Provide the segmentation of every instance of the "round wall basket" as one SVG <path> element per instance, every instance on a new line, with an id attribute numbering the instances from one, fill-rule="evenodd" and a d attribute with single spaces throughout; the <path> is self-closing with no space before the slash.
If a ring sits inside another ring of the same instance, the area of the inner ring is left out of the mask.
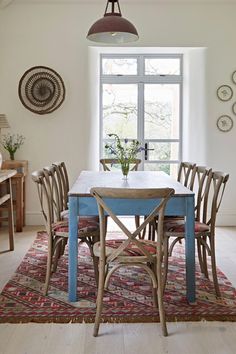
<path id="1" fill-rule="evenodd" d="M 19 97 L 23 105 L 29 110 L 40 115 L 52 113 L 54 111 L 62 104 L 65 98 L 65 87 L 62 79 L 58 73 L 51 69 L 47 67 L 43 66 L 35 66 L 26 71 L 20 80 L 18 89 Z"/>

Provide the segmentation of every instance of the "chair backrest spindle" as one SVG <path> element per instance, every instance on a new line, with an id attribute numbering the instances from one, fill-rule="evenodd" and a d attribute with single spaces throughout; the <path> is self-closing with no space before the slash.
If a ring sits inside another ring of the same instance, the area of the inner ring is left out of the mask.
<path id="1" fill-rule="evenodd" d="M 67 210 L 68 208 L 68 200 L 69 184 L 69 180 L 66 166 L 64 162 L 63 161 L 61 162 L 54 162 L 53 165 L 56 169 L 57 178 L 60 182 L 62 190 L 62 196 L 63 210 Z"/>
<path id="2" fill-rule="evenodd" d="M 227 181 L 229 180 L 229 174 L 217 171 L 213 171 L 212 176 L 212 181 L 211 186 L 212 192 L 212 196 L 209 207 L 209 217 L 206 223 L 211 225 L 211 230 L 215 229 L 216 218 L 219 208 L 221 204 L 225 189 Z"/>
<path id="3" fill-rule="evenodd" d="M 196 168 L 196 164 L 188 162 L 181 162 L 179 167 L 177 181 L 182 183 L 183 185 L 191 190 L 193 190 L 194 180 L 195 182 Z"/>
<path id="4" fill-rule="evenodd" d="M 45 171 L 41 170 L 40 171 L 36 171 L 32 173 L 32 178 L 35 183 L 36 183 L 40 204 L 41 210 L 44 220 L 47 233 L 50 235 L 52 231 L 52 225 L 54 221 L 55 217 L 54 212 L 54 208 L 51 196 L 52 196 L 51 187 L 52 186 L 49 186 L 48 182 L 45 176 Z"/>

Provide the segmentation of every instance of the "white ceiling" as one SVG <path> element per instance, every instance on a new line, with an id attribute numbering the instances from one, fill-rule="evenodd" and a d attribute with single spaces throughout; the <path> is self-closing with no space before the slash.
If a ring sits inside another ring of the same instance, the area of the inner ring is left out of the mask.
<path id="1" fill-rule="evenodd" d="M 105 6 L 107 0 L 0 0 L 0 9 L 4 9 L 5 8 L 11 4 L 15 3 L 20 4 L 37 4 L 41 3 L 56 4 L 66 4 L 93 3 L 102 4 Z M 236 5 L 236 0 L 119 0 L 122 7 L 122 3 L 138 4 L 165 3 L 205 3 L 205 4 L 209 3 L 213 4 L 216 3 L 220 3 L 224 4 L 229 3 L 235 3 Z"/>
<path id="2" fill-rule="evenodd" d="M 222 4 L 229 3 L 236 3 L 236 0 L 119 0 L 120 4 L 125 3 L 131 3 L 135 4 L 140 3 L 182 3 L 222 3 Z M 100 3 L 105 5 L 107 0 L 0 0 L 0 4 L 4 5 L 5 4 L 14 3 L 12 2 L 19 3 L 65 3 L 66 4 L 71 3 Z"/>

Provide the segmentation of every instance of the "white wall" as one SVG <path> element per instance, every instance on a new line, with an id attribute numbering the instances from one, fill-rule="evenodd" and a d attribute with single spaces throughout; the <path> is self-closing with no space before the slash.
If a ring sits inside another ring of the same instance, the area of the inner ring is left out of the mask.
<path id="1" fill-rule="evenodd" d="M 47 165 L 56 160 L 65 160 L 70 172 L 70 181 L 73 182 L 80 170 L 93 166 L 91 147 L 96 137 L 97 125 L 93 123 L 91 107 L 94 103 L 89 91 L 94 79 L 89 74 L 89 47 L 91 43 L 86 40 L 86 33 L 91 24 L 103 14 L 105 4 L 39 4 L 20 4 L 15 2 L 4 9 L 0 10 L 0 112 L 7 114 L 12 130 L 22 134 L 26 137 L 25 145 L 17 152 L 16 159 L 29 159 L 29 172 Z M 202 68 L 205 75 L 205 85 L 199 84 L 199 94 L 202 104 L 197 111 L 190 106 L 189 115 L 193 134 L 199 145 L 194 144 L 189 151 L 188 157 L 196 160 L 199 153 L 198 162 L 206 164 L 218 170 L 230 172 L 230 179 L 219 217 L 220 223 L 231 225 L 236 224 L 235 190 L 233 181 L 236 177 L 236 166 L 234 162 L 234 153 L 236 145 L 235 135 L 236 127 L 229 133 L 221 133 L 216 128 L 216 119 L 222 114 L 231 114 L 231 107 L 236 98 L 236 86 L 230 80 L 231 73 L 236 70 L 235 25 L 236 4 L 189 4 L 179 2 L 179 4 L 164 3 L 150 4 L 122 4 L 122 13 L 135 24 L 140 34 L 140 40 L 134 45 L 145 47 L 206 47 L 206 67 Z M 35 65 L 49 66 L 58 72 L 64 80 L 66 88 L 66 99 L 62 106 L 51 114 L 42 116 L 32 113 L 24 108 L 18 98 L 18 84 L 21 77 L 26 70 Z M 39 208 L 35 188 L 29 176 L 27 182 L 27 223 L 39 223 Z M 234 86 L 234 97 L 229 103 L 219 101 L 216 96 L 216 88 L 223 83 Z M 198 72 L 194 80 L 198 80 Z"/>

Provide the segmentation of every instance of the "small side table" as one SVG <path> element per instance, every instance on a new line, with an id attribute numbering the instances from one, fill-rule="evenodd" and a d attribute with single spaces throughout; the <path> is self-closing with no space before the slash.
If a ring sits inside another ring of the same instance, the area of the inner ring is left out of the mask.
<path id="1" fill-rule="evenodd" d="M 17 172 L 12 178 L 13 200 L 13 207 L 15 211 L 16 217 L 16 232 L 22 232 L 23 228 L 24 225 L 25 227 L 25 202 L 26 198 L 25 193 L 25 181 L 28 171 L 28 161 L 26 160 L 5 160 L 2 165 L 2 169 L 6 169 L 9 170 L 13 169 L 17 171 Z"/>
<path id="2" fill-rule="evenodd" d="M 8 221 L 9 237 L 9 241 L 10 251 L 14 251 L 14 226 L 13 215 L 12 196 L 11 179 L 16 173 L 16 171 L 12 170 L 0 170 L 0 184 L 5 183 L 7 188 L 6 189 L 6 193 L 1 195 L 0 196 L 0 205 L 6 205 L 7 210 L 9 215 L 5 218 L 0 217 L 0 219 L 2 219 Z"/>

